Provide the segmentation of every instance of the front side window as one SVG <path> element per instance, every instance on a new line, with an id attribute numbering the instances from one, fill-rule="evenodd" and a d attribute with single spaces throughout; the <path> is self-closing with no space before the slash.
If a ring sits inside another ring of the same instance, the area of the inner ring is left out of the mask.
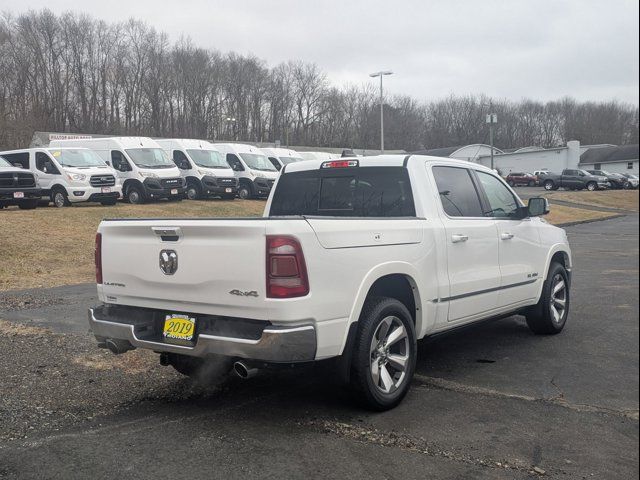
<path id="1" fill-rule="evenodd" d="M 274 196 L 270 212 L 270 216 L 284 216 L 299 215 L 341 217 L 416 217 L 415 208 L 407 168 L 399 167 L 352 167 L 354 168 L 313 170 L 281 174 Z"/>
<path id="2" fill-rule="evenodd" d="M 237 157 L 236 155 L 232 154 L 228 154 L 227 153 L 226 158 L 228 164 L 232 169 L 232 170 L 240 172 L 240 171 L 244 171 L 245 169 L 241 162 Z"/>
<path id="3" fill-rule="evenodd" d="M 141 168 L 150 168 L 154 169 L 171 168 L 175 167 L 175 165 L 171 159 L 166 155 L 165 151 L 160 148 L 137 148 L 133 149 L 126 149 L 126 152 L 134 163 Z"/>
<path id="4" fill-rule="evenodd" d="M 64 167 L 84 168 L 95 167 L 102 167 L 107 165 L 96 153 L 91 150 L 85 149 L 66 149 L 62 150 L 50 149 L 49 152 L 56 160 L 58 164 Z"/>
<path id="5" fill-rule="evenodd" d="M 465 168 L 451 167 L 433 167 L 433 171 L 442 205 L 446 214 L 451 217 L 483 217 L 483 212 L 479 196 L 472 179 L 470 171 Z"/>
<path id="6" fill-rule="evenodd" d="M 516 198 L 502 181 L 492 175 L 478 171 L 477 174 L 488 201 L 490 210 L 484 213 L 486 217 L 511 218 L 516 216 L 520 206 Z"/>
<path id="7" fill-rule="evenodd" d="M 12 165 L 4 159 L 5 158 L 0 157 L 0 167 L 12 167 Z"/>
<path id="8" fill-rule="evenodd" d="M 277 170 L 281 170 L 281 168 L 280 164 L 276 158 L 274 157 L 268 157 L 269 160 L 272 164 Z"/>
<path id="9" fill-rule="evenodd" d="M 195 164 L 200 167 L 218 169 L 228 169 L 229 165 L 225 161 L 223 154 L 216 150 L 188 149 L 187 152 Z"/>
<path id="10" fill-rule="evenodd" d="M 57 168 L 53 163 L 47 154 L 43 152 L 36 152 L 35 158 L 36 162 L 36 169 L 44 173 L 49 174 L 56 174 L 54 175 L 61 174 Z"/>
<path id="11" fill-rule="evenodd" d="M 176 165 L 179 169 L 187 170 L 191 169 L 191 166 L 189 161 L 185 154 L 182 151 L 178 150 L 174 150 L 173 153 L 173 160 Z"/>
<path id="12" fill-rule="evenodd" d="M 240 153 L 242 160 L 246 163 L 249 168 L 253 170 L 264 171 L 277 171 L 275 167 L 272 164 L 265 155 L 260 154 L 246 153 Z"/>
<path id="13" fill-rule="evenodd" d="M 119 171 L 125 172 L 132 170 L 128 162 L 124 157 L 123 153 L 114 149 L 111 153 L 111 159 L 113 168 Z"/>

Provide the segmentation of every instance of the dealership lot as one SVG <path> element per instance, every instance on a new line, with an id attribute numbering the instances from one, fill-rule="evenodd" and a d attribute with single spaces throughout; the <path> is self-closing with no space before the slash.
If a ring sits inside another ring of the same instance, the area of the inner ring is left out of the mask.
<path id="1" fill-rule="evenodd" d="M 64 287 L 51 291 L 34 290 L 16 300 L 15 292 L 0 294 L 0 317 L 3 334 L 0 339 L 5 362 L 0 363 L 0 391 L 7 392 L 0 401 L 0 478 L 60 478 L 77 477 L 112 478 L 114 471 L 139 478 L 188 474 L 196 478 L 316 478 L 372 475 L 379 478 L 471 477 L 478 478 L 527 478 L 533 476 L 572 478 L 630 478 L 638 472 L 638 215 L 567 228 L 575 258 L 572 313 L 566 331 L 555 337 L 531 336 L 521 317 L 512 317 L 421 342 L 416 382 L 405 402 L 394 410 L 378 415 L 360 410 L 334 382 L 330 366 L 317 365 L 310 371 L 269 372 L 246 383 L 232 378 L 219 388 L 199 388 L 156 362 L 154 355 L 136 351 L 117 358 L 96 349 L 86 330 L 84 309 L 95 301 L 92 286 Z"/>

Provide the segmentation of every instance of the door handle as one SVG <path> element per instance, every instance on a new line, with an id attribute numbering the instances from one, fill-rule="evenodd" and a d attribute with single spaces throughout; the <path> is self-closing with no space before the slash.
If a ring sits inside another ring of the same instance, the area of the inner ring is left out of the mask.
<path id="1" fill-rule="evenodd" d="M 514 234 L 510 233 L 502 233 L 501 235 L 501 239 L 504 240 L 509 240 L 513 238 L 514 238 Z"/>
<path id="2" fill-rule="evenodd" d="M 454 243 L 458 243 L 465 242 L 467 241 L 469 237 L 467 235 L 457 234 L 453 234 L 451 238 L 453 244 Z"/>

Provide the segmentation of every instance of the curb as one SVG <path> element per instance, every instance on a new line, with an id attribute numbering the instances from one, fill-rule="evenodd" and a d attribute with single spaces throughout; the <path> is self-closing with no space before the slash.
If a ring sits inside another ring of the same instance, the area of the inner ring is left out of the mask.
<path id="1" fill-rule="evenodd" d="M 578 225 L 598 222 L 615 219 L 625 217 L 629 214 L 618 214 L 616 215 L 600 218 L 592 219 L 577 221 L 561 223 L 554 225 L 562 228 Z"/>

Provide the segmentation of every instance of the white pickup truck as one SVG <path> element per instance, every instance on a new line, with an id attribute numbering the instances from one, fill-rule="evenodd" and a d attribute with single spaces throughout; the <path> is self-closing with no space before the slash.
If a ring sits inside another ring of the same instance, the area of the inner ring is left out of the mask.
<path id="1" fill-rule="evenodd" d="M 416 340 L 470 323 L 510 314 L 523 314 L 533 333 L 554 335 L 563 329 L 569 310 L 571 255 L 565 232 L 540 218 L 549 211 L 546 199 L 534 197 L 526 207 L 498 175 L 478 164 L 433 157 L 386 155 L 366 158 L 297 162 L 285 166 L 269 198 L 263 218 L 129 219 L 102 221 L 96 237 L 96 274 L 101 305 L 89 310 L 89 323 L 100 345 L 118 354 L 137 347 L 161 353 L 161 361 L 192 377 L 203 371 L 213 357 L 233 360 L 235 372 L 245 377 L 265 366 L 308 362 L 337 357 L 336 366 L 369 407 L 383 411 L 398 404 L 409 389 L 416 362 Z"/>

